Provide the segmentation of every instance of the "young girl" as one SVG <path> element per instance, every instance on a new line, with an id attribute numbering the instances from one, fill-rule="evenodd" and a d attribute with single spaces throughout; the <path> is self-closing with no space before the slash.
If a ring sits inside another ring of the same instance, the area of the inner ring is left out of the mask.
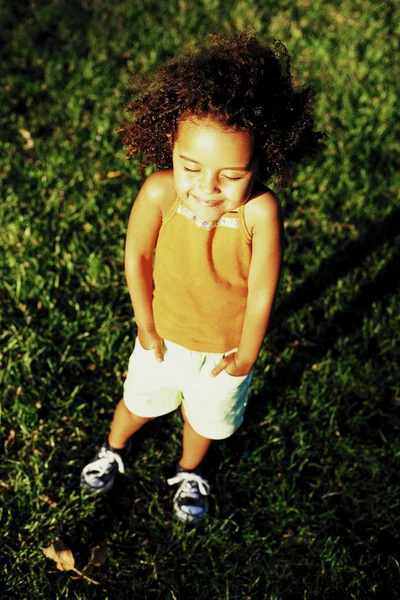
<path id="1" fill-rule="evenodd" d="M 314 130 L 312 88 L 295 91 L 291 80 L 288 54 L 280 42 L 263 43 L 251 32 L 244 32 L 231 39 L 213 34 L 205 48 L 179 57 L 137 82 L 133 101 L 127 108 L 134 117 L 119 129 L 129 157 L 141 157 L 141 168 L 155 163 L 159 169 L 146 180 L 132 208 L 128 226 L 125 255 L 126 278 L 139 331 L 124 386 L 124 398 L 117 404 L 109 436 L 94 458 L 82 471 L 81 485 L 89 490 L 107 492 L 113 485 L 117 472 L 123 472 L 128 439 L 150 420 L 181 407 L 184 422 L 182 453 L 175 476 L 167 482 L 175 486 L 174 509 L 178 519 L 196 524 L 206 515 L 210 488 L 202 470 L 202 462 L 213 440 L 230 437 L 242 423 L 252 371 L 267 329 L 280 276 L 283 250 L 282 217 L 278 198 L 265 184 L 273 175 L 280 184 L 288 182 L 293 165 L 318 150 L 324 135 Z"/>

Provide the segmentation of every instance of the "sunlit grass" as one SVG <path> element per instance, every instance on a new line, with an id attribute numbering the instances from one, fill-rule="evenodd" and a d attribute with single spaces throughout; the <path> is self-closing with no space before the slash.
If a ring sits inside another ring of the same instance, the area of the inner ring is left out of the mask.
<path id="1" fill-rule="evenodd" d="M 269 599 L 399 598 L 399 522 L 400 326 L 399 307 L 400 201 L 398 193 L 398 30 L 394 2 L 269 2 L 262 8 L 254 1 L 150 2 L 34 2 L 2 7 L 1 155 L 0 260 L 2 421 L 3 571 L 4 598 L 64 598 Z M 281 38 L 291 52 L 296 79 L 317 88 L 317 125 L 330 135 L 325 155 L 299 168 L 292 187 L 279 192 L 285 208 L 286 260 L 275 314 L 256 368 L 245 424 L 230 440 L 214 444 L 208 460 L 214 495 L 208 522 L 193 531 L 173 521 L 167 478 L 172 472 L 180 449 L 180 415 L 168 415 L 139 432 L 126 472 L 109 496 L 92 498 L 79 492 L 79 472 L 107 431 L 121 388 L 136 332 L 123 273 L 124 236 L 130 208 L 140 186 L 135 162 L 126 162 L 116 132 L 131 71 L 146 70 L 217 28 L 230 32 L 250 24 L 264 35 Z M 79 571 L 89 563 L 92 548 L 100 544 L 107 554 L 102 564 L 88 573 L 99 585 L 57 570 L 40 552 L 59 536 L 72 548 Z"/>

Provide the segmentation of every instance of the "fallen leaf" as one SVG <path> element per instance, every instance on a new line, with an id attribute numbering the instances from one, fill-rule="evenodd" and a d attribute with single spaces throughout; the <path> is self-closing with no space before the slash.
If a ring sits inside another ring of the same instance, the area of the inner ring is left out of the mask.
<path id="1" fill-rule="evenodd" d="M 105 560 L 107 556 L 107 550 L 104 544 L 103 545 L 99 545 L 92 548 L 91 553 L 91 557 L 87 565 L 83 568 L 83 572 L 94 567 L 99 567 Z"/>
<path id="2" fill-rule="evenodd" d="M 94 565 L 95 566 L 99 566 L 103 563 L 106 558 L 107 554 L 107 551 L 105 547 L 100 545 L 95 547 L 91 550 L 91 556 L 90 563 Z"/>
<path id="3" fill-rule="evenodd" d="M 48 558 L 56 562 L 57 569 L 64 571 L 74 570 L 75 564 L 75 560 L 73 556 L 72 552 L 65 544 L 61 539 L 57 540 L 47 548 L 42 548 L 43 554 Z"/>
<path id="4" fill-rule="evenodd" d="M 100 583 L 90 578 L 77 569 L 75 567 L 75 560 L 72 552 L 64 543 L 60 538 L 46 548 L 42 548 L 43 554 L 48 558 L 56 562 L 57 569 L 64 571 L 72 571 L 92 584 L 98 585 Z"/>

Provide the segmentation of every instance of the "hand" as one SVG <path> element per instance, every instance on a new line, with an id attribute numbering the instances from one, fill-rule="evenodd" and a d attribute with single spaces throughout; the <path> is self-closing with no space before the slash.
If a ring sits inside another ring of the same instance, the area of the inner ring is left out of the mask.
<path id="1" fill-rule="evenodd" d="M 149 331 L 138 329 L 138 336 L 141 346 L 146 350 L 154 350 L 155 357 L 158 362 L 163 362 L 164 360 L 163 354 L 164 350 L 164 346 L 163 339 L 159 336 L 155 330 Z"/>
<path id="2" fill-rule="evenodd" d="M 238 377 L 241 376 L 246 376 L 250 371 L 253 365 L 239 363 L 236 359 L 236 352 L 232 352 L 222 358 L 219 362 L 213 369 L 210 374 L 213 378 L 224 370 L 230 375 Z"/>

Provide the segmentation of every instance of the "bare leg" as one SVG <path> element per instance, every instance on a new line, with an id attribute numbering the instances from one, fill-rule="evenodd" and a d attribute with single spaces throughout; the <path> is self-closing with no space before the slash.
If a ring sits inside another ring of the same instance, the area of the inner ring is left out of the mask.
<path id="1" fill-rule="evenodd" d="M 211 444 L 212 440 L 204 437 L 197 433 L 191 426 L 187 420 L 183 408 L 182 409 L 182 414 L 184 419 L 183 436 L 183 449 L 182 456 L 179 462 L 179 466 L 186 470 L 192 470 L 199 466 L 206 454 Z"/>
<path id="2" fill-rule="evenodd" d="M 151 420 L 151 418 L 145 417 L 141 417 L 130 412 L 126 406 L 123 399 L 121 399 L 116 408 L 111 426 L 111 430 L 108 438 L 108 442 L 110 446 L 116 449 L 120 449 L 124 448 L 128 439 L 146 423 Z"/>

